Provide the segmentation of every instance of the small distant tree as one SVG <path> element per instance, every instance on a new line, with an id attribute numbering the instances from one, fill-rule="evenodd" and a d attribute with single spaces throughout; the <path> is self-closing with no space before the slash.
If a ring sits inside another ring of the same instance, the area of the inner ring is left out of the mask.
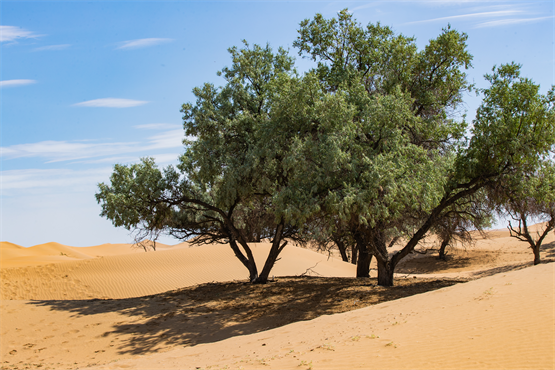
<path id="1" fill-rule="evenodd" d="M 551 161 L 545 161 L 536 173 L 526 176 L 520 181 L 509 179 L 497 189 L 501 202 L 500 213 L 510 218 L 508 227 L 511 236 L 528 244 L 534 253 L 534 265 L 541 263 L 540 250 L 545 237 L 555 228 L 555 164 Z M 534 233 L 530 229 L 530 223 L 544 223 L 537 226 L 538 230 Z"/>

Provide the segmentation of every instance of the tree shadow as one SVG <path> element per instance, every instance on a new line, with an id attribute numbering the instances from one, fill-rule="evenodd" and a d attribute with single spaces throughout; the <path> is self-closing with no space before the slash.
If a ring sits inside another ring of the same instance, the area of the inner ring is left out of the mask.
<path id="1" fill-rule="evenodd" d="M 460 250 L 455 253 L 447 253 L 445 261 L 438 258 L 437 250 L 430 250 L 423 254 L 415 253 L 411 256 L 401 261 L 396 269 L 397 272 L 407 274 L 429 274 L 446 272 L 450 272 L 458 270 L 467 270 L 469 266 L 477 266 L 486 264 L 494 261 L 500 252 L 485 251 L 468 249 L 469 250 Z"/>
<path id="2" fill-rule="evenodd" d="M 112 329 L 103 333 L 103 337 L 113 336 L 118 338 L 118 353 L 136 355 L 154 353 L 171 346 L 190 346 L 218 341 L 235 336 L 254 333 L 282 326 L 293 322 L 312 319 L 322 315 L 339 313 L 452 285 L 462 281 L 453 279 L 397 279 L 396 286 L 388 288 L 376 286 L 376 279 L 302 277 L 285 277 L 264 285 L 254 285 L 242 282 L 214 283 L 204 284 L 150 296 L 125 299 L 64 300 L 32 301 L 28 304 L 81 315 L 91 315 L 116 312 L 128 319 L 113 324 Z"/>
<path id="3" fill-rule="evenodd" d="M 520 270 L 529 267 L 533 265 L 532 261 L 526 262 L 515 263 L 497 267 L 484 270 L 476 271 L 471 274 L 472 278 L 478 279 L 481 278 L 491 276 L 496 274 L 503 273 Z"/>

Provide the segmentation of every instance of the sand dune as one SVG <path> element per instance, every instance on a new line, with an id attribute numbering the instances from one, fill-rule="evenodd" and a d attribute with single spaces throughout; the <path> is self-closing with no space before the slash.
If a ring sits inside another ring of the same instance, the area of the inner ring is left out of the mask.
<path id="1" fill-rule="evenodd" d="M 76 254 L 82 259 L 40 266 L 21 267 L 1 270 L 0 275 L 2 279 L 0 294 L 1 299 L 59 299 L 126 298 L 154 294 L 178 288 L 215 281 L 245 280 L 248 276 L 247 270 L 237 259 L 228 245 L 210 245 L 199 247 L 170 249 L 138 253 L 115 255 L 106 255 L 95 259 L 88 254 Z M 273 271 L 273 275 L 286 276 L 299 275 L 305 273 L 323 276 L 354 276 L 355 266 L 335 259 L 329 259 L 323 255 L 303 248 L 291 247 L 285 249 Z M 256 261 L 261 269 L 269 250 L 270 243 L 259 243 L 252 246 Z M 40 254 L 45 250 L 66 250 L 69 255 L 72 251 L 59 245 L 48 245 L 37 249 Z M 24 261 L 32 261 L 31 258 L 41 259 L 50 258 L 73 258 L 68 256 L 47 256 L 41 257 L 38 253 L 34 256 L 26 256 Z M 94 253 L 110 247 L 105 245 L 100 248 L 94 247 Z"/>
<path id="2" fill-rule="evenodd" d="M 287 246 L 272 272 L 276 276 L 313 276 L 309 278 L 278 278 L 276 283 L 258 287 L 234 281 L 245 281 L 247 272 L 226 244 L 191 247 L 186 242 L 175 246 L 159 244 L 156 252 L 134 248 L 129 244 L 110 244 L 81 248 L 51 242 L 27 248 L 8 242 L 0 242 L 0 359 L 5 369 L 49 368 L 70 369 L 97 365 L 104 369 L 195 369 L 200 368 L 267 369 L 435 369 L 554 368 L 555 324 L 554 290 L 555 272 L 553 263 L 531 267 L 533 256 L 527 244 L 510 237 L 507 230 L 494 230 L 471 246 L 450 248 L 447 262 L 436 260 L 437 241 L 430 240 L 419 248 L 427 254 L 413 254 L 399 265 L 396 288 L 377 288 L 374 279 L 362 281 L 342 278 L 355 276 L 355 266 L 310 250 Z M 541 257 L 549 262 L 555 260 L 555 234 L 551 233 L 544 242 Z M 260 269 L 268 253 L 269 242 L 252 245 Z M 474 280 L 427 293 L 420 293 L 457 283 L 453 278 Z"/>
<path id="3" fill-rule="evenodd" d="M 73 247 L 54 242 L 45 243 L 27 248 L 8 242 L 0 242 L 0 266 L 3 268 L 32 266 L 68 261 L 82 260 L 106 256 L 110 256 L 145 252 L 143 248 L 135 245 L 126 243 L 114 244 L 108 243 L 96 246 L 86 247 Z M 173 246 L 160 243 L 156 243 L 156 250 L 179 249 L 189 247 L 188 243 L 183 243 Z M 146 244 L 151 245 L 152 243 L 147 241 Z"/>

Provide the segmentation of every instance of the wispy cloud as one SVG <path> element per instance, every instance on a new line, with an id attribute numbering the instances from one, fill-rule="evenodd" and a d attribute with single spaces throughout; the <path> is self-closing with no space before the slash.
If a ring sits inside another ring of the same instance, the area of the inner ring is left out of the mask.
<path id="1" fill-rule="evenodd" d="M 25 29 L 16 26 L 12 26 L 0 25 L 0 42 L 7 42 L 14 41 L 18 39 L 31 38 L 36 38 L 41 36 Z"/>
<path id="2" fill-rule="evenodd" d="M 119 108 L 126 108 L 139 106 L 148 103 L 147 101 L 133 100 L 129 99 L 113 98 L 104 98 L 100 99 L 97 99 L 86 101 L 79 103 L 73 104 L 73 106 L 88 107 L 98 107 Z"/>
<path id="3" fill-rule="evenodd" d="M 14 79 L 12 80 L 6 80 L 0 81 L 0 88 L 11 87 L 21 86 L 26 85 L 33 84 L 37 82 L 36 80 L 26 79 Z"/>
<path id="4" fill-rule="evenodd" d="M 160 123 L 154 123 L 152 124 L 146 124 L 134 126 L 134 128 L 139 129 L 153 130 L 176 129 L 182 126 L 176 124 Z"/>
<path id="5" fill-rule="evenodd" d="M 150 142 L 149 149 L 157 149 L 168 148 L 183 147 L 183 142 L 184 134 L 183 129 L 176 129 L 174 130 L 167 131 L 149 138 Z"/>
<path id="6" fill-rule="evenodd" d="M 136 151 L 140 143 L 136 142 L 95 143 L 70 142 L 66 141 L 42 141 L 42 142 L 23 144 L 19 144 L 1 148 L 1 153 L 3 157 L 8 159 L 12 158 L 35 157 L 43 158 L 51 162 L 55 162 L 110 155 Z"/>
<path id="7" fill-rule="evenodd" d="M 126 41 L 121 43 L 116 49 L 133 49 L 144 48 L 154 46 L 173 41 L 173 39 L 165 38 L 146 38 L 142 39 L 139 39 Z"/>
<path id="8" fill-rule="evenodd" d="M 51 45 L 40 47 L 33 49 L 36 51 L 54 51 L 63 50 L 68 48 L 72 45 L 68 44 L 61 44 L 57 45 Z"/>
<path id="9" fill-rule="evenodd" d="M 476 28 L 480 28 L 495 27 L 511 25 L 527 23 L 532 23 L 539 22 L 545 20 L 555 18 L 552 16 L 548 16 L 544 17 L 530 18 L 526 18 L 514 19 L 516 18 L 484 22 L 479 24 L 474 27 Z"/>
<path id="10" fill-rule="evenodd" d="M 381 4 L 374 2 L 369 2 L 369 3 L 361 5 L 351 8 L 349 8 L 349 12 L 352 13 L 356 12 L 356 11 L 368 8 L 373 7 L 379 6 Z"/>
<path id="11" fill-rule="evenodd" d="M 456 5 L 478 3 L 482 4 L 485 3 L 495 3 L 504 2 L 507 0 L 401 0 L 399 1 L 410 2 L 414 2 L 426 4 L 439 5 Z"/>
<path id="12" fill-rule="evenodd" d="M 0 148 L 0 154 L 5 160 L 19 158 L 41 158 L 47 161 L 48 163 L 89 159 L 88 163 L 94 162 L 99 163 L 105 162 L 105 157 L 119 158 L 123 155 L 127 158 L 129 153 L 141 153 L 141 156 L 150 155 L 152 151 L 165 149 L 178 148 L 182 148 L 183 133 L 183 129 L 173 129 L 147 138 L 143 141 L 125 142 L 94 142 L 72 141 L 43 141 L 35 143 L 19 144 Z"/>
<path id="13" fill-rule="evenodd" d="M 430 19 L 418 21 L 408 22 L 404 24 L 414 24 L 436 22 L 441 22 L 453 20 L 459 20 L 464 19 L 468 20 L 473 19 L 489 17 L 501 17 L 519 14 L 523 12 L 519 10 L 504 10 L 500 11 L 483 12 L 467 14 L 451 16 Z"/>
<path id="14" fill-rule="evenodd" d="M 83 186 L 93 186 L 97 183 L 106 179 L 109 175 L 111 171 L 110 167 L 99 169 L 90 169 L 78 171 L 67 169 L 36 169 L 14 170 L 1 171 L 1 176 L 2 188 L 7 191 L 14 190 L 18 190 L 36 188 L 61 188 L 66 189 L 75 188 L 79 188 Z"/>

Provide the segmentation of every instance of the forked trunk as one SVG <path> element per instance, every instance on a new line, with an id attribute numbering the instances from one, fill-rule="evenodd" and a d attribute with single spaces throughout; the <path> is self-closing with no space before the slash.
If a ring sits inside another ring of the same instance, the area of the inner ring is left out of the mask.
<path id="1" fill-rule="evenodd" d="M 258 273 L 257 268 L 252 252 L 246 243 L 241 243 L 247 255 L 246 257 L 240 249 L 238 245 L 236 240 L 230 238 L 230 245 L 236 256 L 241 262 L 249 271 L 249 281 L 254 282 L 258 277 Z"/>
<path id="2" fill-rule="evenodd" d="M 286 240 L 282 245 L 281 241 L 282 241 L 283 224 L 279 224 L 276 231 L 272 244 L 270 251 L 266 260 L 263 268 L 259 276 L 250 282 L 257 284 L 267 284 L 269 275 L 274 265 L 277 260 L 279 255 L 288 242 Z"/>
<path id="3" fill-rule="evenodd" d="M 377 259 L 378 277 L 378 285 L 381 286 L 388 287 L 393 286 L 394 278 L 394 266 L 390 260 L 386 261 L 382 261 L 379 259 Z"/>

